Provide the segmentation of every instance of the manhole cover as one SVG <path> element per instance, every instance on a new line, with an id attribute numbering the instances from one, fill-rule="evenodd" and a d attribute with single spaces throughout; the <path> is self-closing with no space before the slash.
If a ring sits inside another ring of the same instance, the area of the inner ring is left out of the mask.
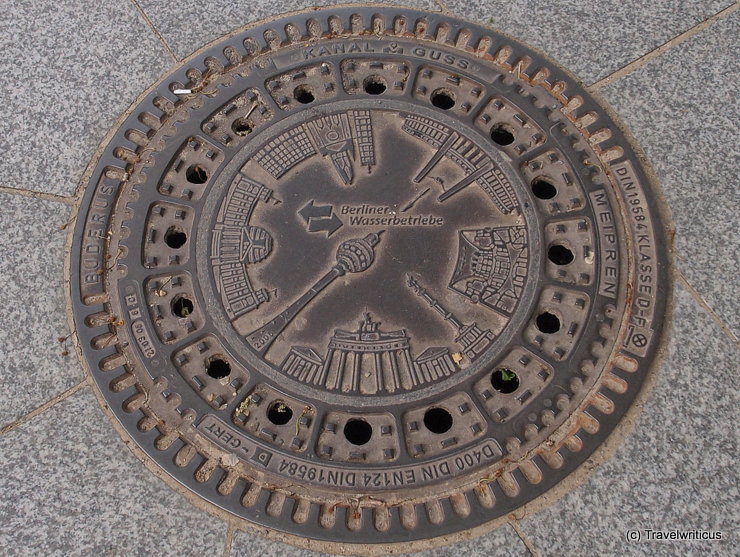
<path id="1" fill-rule="evenodd" d="M 340 551 L 408 549 L 456 539 L 491 527 L 562 482 L 602 445 L 641 395 L 662 340 L 669 279 L 664 235 L 651 182 L 627 140 L 602 106 L 557 65 L 508 37 L 446 15 L 397 8 L 359 6 L 289 15 L 237 33 L 201 52 L 150 91 L 116 132 L 94 168 L 76 221 L 70 262 L 71 300 L 82 350 L 105 403 L 140 449 L 176 482 L 216 506 L 291 541 Z"/>

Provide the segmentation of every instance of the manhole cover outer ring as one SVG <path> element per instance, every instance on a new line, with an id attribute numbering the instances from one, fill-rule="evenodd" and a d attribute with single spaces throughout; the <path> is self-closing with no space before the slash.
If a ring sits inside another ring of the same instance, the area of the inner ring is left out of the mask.
<path id="1" fill-rule="evenodd" d="M 444 523 L 433 527 L 426 521 L 424 504 L 413 509 L 394 507 L 388 515 L 392 531 L 397 531 L 409 514 L 418 514 L 419 526 L 405 525 L 410 530 L 425 529 L 432 538 L 393 543 L 353 544 L 357 537 L 356 531 L 342 526 L 351 521 L 352 506 L 333 510 L 335 523 L 344 532 L 339 536 L 335 526 L 326 532 L 297 528 L 294 523 L 290 528 L 264 514 L 264 523 L 258 525 L 248 520 L 241 521 L 245 526 L 258 528 L 261 533 L 300 546 L 342 553 L 358 552 L 373 553 L 406 551 L 459 541 L 491 529 L 512 518 L 519 518 L 550 503 L 586 479 L 595 465 L 607 459 L 631 428 L 647 397 L 660 361 L 664 355 L 669 323 L 672 281 L 669 243 L 665 237 L 670 221 L 662 195 L 650 170 L 640 149 L 609 108 L 592 93 L 585 93 L 573 76 L 553 61 L 516 41 L 471 22 L 463 26 L 471 31 L 469 44 L 475 45 L 478 37 L 500 37 L 514 50 L 503 55 L 498 51 L 499 61 L 491 60 L 502 70 L 520 73 L 527 68 L 546 67 L 562 81 L 564 99 L 581 93 L 585 102 L 572 113 L 580 114 L 590 111 L 603 114 L 619 129 L 611 128 L 613 142 L 633 149 L 636 177 L 649 194 L 646 200 L 655 225 L 653 232 L 662 259 L 659 274 L 665 287 L 657 301 L 657 314 L 665 317 L 654 324 L 655 334 L 645 361 L 653 360 L 649 366 L 641 365 L 630 377 L 628 395 L 633 402 L 625 412 L 611 416 L 599 412 L 594 401 L 595 392 L 606 388 L 600 383 L 567 423 L 559 428 L 561 432 L 571 426 L 569 433 L 560 439 L 561 445 L 578 438 L 583 444 L 570 455 L 572 465 L 563 475 L 545 464 L 542 459 L 519 462 L 497 477 L 483 477 L 482 486 L 492 483 L 496 488 L 496 518 L 467 526 L 463 532 L 448 526 L 450 518 L 461 520 L 467 513 L 448 507 L 455 497 L 472 502 L 473 514 L 486 511 L 471 489 L 462 489 L 442 494 Z M 232 503 L 214 504 L 204 499 L 203 490 L 212 492 L 218 488 L 213 477 L 201 483 L 194 480 L 191 470 L 178 469 L 171 465 L 172 455 L 163 450 L 154 461 L 151 446 L 160 435 L 156 428 L 143 435 L 139 428 L 140 415 L 136 412 L 123 416 L 110 410 L 109 405 L 123 403 L 109 388 L 112 373 L 90 369 L 87 361 L 98 361 L 100 355 L 89 348 L 95 336 L 84 328 L 82 319 L 75 320 L 74 313 L 82 307 L 87 317 L 92 312 L 79 301 L 79 276 L 70 274 L 71 269 L 79 268 L 80 257 L 72 251 L 81 237 L 81 221 L 69 232 L 66 264 L 70 325 L 79 340 L 76 344 L 80 360 L 92 379 L 100 403 L 132 450 L 150 469 L 199 506 L 232 520 L 239 515 Z M 244 27 L 229 37 L 261 36 L 265 30 L 273 29 L 280 34 L 280 40 L 289 42 L 292 38 L 282 30 L 289 21 L 305 29 L 307 19 L 337 15 L 348 21 L 350 14 L 360 14 L 362 22 L 354 29 L 347 25 L 350 34 L 372 32 L 378 16 L 391 22 L 400 14 L 407 18 L 410 28 L 424 35 L 417 38 L 434 44 L 434 29 L 445 20 L 450 21 L 447 15 L 382 5 L 353 5 L 329 10 L 296 12 Z M 202 59 L 224 38 L 220 38 L 190 57 L 141 96 L 114 128 L 115 132 L 101 148 L 82 180 L 81 187 L 108 165 L 121 167 L 121 152 L 117 158 L 113 150 L 131 124 L 138 122 L 137 110 L 165 84 L 175 82 L 186 83 L 185 70 L 191 67 L 206 69 Z M 511 479 L 523 487 L 531 484 L 531 464 L 548 471 L 538 488 L 541 494 L 522 505 L 522 495 L 506 492 Z M 589 435 L 580 420 L 590 421 L 589 414 L 598 416 L 598 436 Z M 76 208 L 88 207 L 95 192 L 93 187 L 87 187 Z M 519 51 L 533 58 L 530 66 L 512 67 L 511 62 L 520 60 Z M 426 20 L 428 26 L 421 31 L 411 23 Z M 263 506 L 269 503 L 270 495 L 262 491 Z M 327 510 L 310 506 L 319 515 L 325 515 Z M 365 511 L 362 522 L 373 521 Z M 111 367 L 121 363 L 112 358 Z"/>

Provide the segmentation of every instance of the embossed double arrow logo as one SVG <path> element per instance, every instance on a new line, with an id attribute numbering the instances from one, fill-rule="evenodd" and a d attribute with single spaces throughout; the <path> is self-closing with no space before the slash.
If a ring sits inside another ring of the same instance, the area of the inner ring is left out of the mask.
<path id="1" fill-rule="evenodd" d="M 299 211 L 300 215 L 308 225 L 306 229 L 310 232 L 326 232 L 328 237 L 338 230 L 344 224 L 338 216 L 334 213 L 332 205 L 314 205 L 314 200 L 311 200 L 306 206 Z"/>

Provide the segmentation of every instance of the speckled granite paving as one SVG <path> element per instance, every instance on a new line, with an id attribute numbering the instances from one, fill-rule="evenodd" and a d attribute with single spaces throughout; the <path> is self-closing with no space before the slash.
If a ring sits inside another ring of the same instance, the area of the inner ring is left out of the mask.
<path id="1" fill-rule="evenodd" d="M 239 2 L 215 0 L 185 3 L 168 0 L 129 0 L 81 5 L 70 0 L 35 2 L 5 2 L 0 24 L 3 118 L 0 122 L 0 349 L 0 552 L 4 555 L 142 555 L 307 556 L 314 553 L 255 537 L 194 507 L 144 468 L 125 446 L 99 408 L 74 354 L 62 339 L 69 336 L 62 289 L 65 230 L 76 188 L 91 156 L 118 117 L 141 91 L 194 49 L 249 21 L 310 5 L 296 0 Z M 740 195 L 738 185 L 740 102 L 736 89 L 740 68 L 740 12 L 727 0 L 607 0 L 597 3 L 581 0 L 415 0 L 412 5 L 433 10 L 443 9 L 496 27 L 544 51 L 568 67 L 611 104 L 633 132 L 655 168 L 673 212 L 676 229 L 676 282 L 673 339 L 655 388 L 634 433 L 586 483 L 544 511 L 469 542 L 418 555 L 731 555 L 739 553 L 738 434 L 740 402 L 734 379 L 740 366 L 740 304 L 736 291 L 740 283 Z M 627 541 L 628 530 L 721 530 L 724 541 Z"/>

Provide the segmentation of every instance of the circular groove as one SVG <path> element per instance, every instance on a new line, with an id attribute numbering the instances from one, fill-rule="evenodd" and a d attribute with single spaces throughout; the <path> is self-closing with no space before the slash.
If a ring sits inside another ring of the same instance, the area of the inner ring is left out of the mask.
<path id="1" fill-rule="evenodd" d="M 570 249 L 560 244 L 553 244 L 548 249 L 548 259 L 554 264 L 562 266 L 572 263 L 574 259 L 574 254 Z"/>
<path id="2" fill-rule="evenodd" d="M 513 371 L 507 368 L 500 368 L 495 370 L 491 375 L 491 384 L 495 390 L 506 395 L 512 393 L 518 389 L 520 385 L 520 381 L 518 375 Z"/>
<path id="3" fill-rule="evenodd" d="M 270 422 L 276 425 L 284 425 L 290 422 L 293 416 L 293 410 L 283 402 L 278 400 L 272 403 L 269 408 L 267 413 L 267 417 Z"/>
<path id="4" fill-rule="evenodd" d="M 223 357 L 213 357 L 206 363 L 206 372 L 209 377 L 216 379 L 222 379 L 229 376 L 231 372 L 231 365 Z"/>
<path id="5" fill-rule="evenodd" d="M 349 419 L 345 425 L 343 432 L 346 439 L 353 445 L 360 446 L 367 444 L 372 437 L 373 431 L 372 426 L 365 421 L 360 419 Z"/>
<path id="6" fill-rule="evenodd" d="M 442 408 L 429 408 L 424 415 L 424 426 L 430 431 L 436 434 L 441 434 L 445 433 L 451 429 L 453 425 L 453 418 L 449 411 Z"/>
<path id="7" fill-rule="evenodd" d="M 192 301 L 188 298 L 184 296 L 179 296 L 174 299 L 172 303 L 172 313 L 176 316 L 182 318 L 186 318 L 190 316 L 193 312 L 195 307 Z"/>
<path id="8" fill-rule="evenodd" d="M 186 233 L 173 226 L 172 226 L 166 231 L 164 239 L 166 244 L 170 247 L 174 249 L 178 249 L 182 247 L 187 241 L 187 237 Z"/>
<path id="9" fill-rule="evenodd" d="M 208 177 L 208 173 L 206 169 L 200 165 L 195 165 L 188 167 L 185 173 L 187 181 L 193 184 L 203 184 L 207 181 Z"/>
<path id="10" fill-rule="evenodd" d="M 365 79 L 364 84 L 364 91 L 371 95 L 379 95 L 385 92 L 387 88 L 387 85 L 385 81 L 382 77 L 375 75 L 371 75 Z"/>
<path id="11" fill-rule="evenodd" d="M 449 110 L 455 106 L 455 97 L 453 93 L 445 89 L 438 89 L 431 94 L 430 98 L 431 102 L 434 106 L 443 110 Z"/>
<path id="12" fill-rule="evenodd" d="M 510 145 L 514 142 L 515 138 L 513 130 L 509 125 L 500 123 L 493 126 L 490 134 L 491 138 L 497 145 L 504 146 Z"/>
<path id="13" fill-rule="evenodd" d="M 557 188 L 549 181 L 543 178 L 539 178 L 532 182 L 532 186 L 531 184 L 533 194 L 539 199 L 546 200 L 554 198 L 557 194 Z"/>
<path id="14" fill-rule="evenodd" d="M 312 103 L 315 99 L 314 93 L 309 87 L 301 85 L 295 88 L 293 92 L 293 96 L 299 103 L 304 104 L 308 104 Z"/>
<path id="15" fill-rule="evenodd" d="M 558 316 L 548 311 L 544 311 L 537 316 L 536 321 L 536 325 L 539 331 L 548 334 L 553 334 L 558 332 L 561 327 L 561 321 Z"/>
<path id="16" fill-rule="evenodd" d="M 244 137 L 249 134 L 253 131 L 253 126 L 248 119 L 244 118 L 238 118 L 234 120 L 231 126 L 233 132 L 238 136 Z"/>

